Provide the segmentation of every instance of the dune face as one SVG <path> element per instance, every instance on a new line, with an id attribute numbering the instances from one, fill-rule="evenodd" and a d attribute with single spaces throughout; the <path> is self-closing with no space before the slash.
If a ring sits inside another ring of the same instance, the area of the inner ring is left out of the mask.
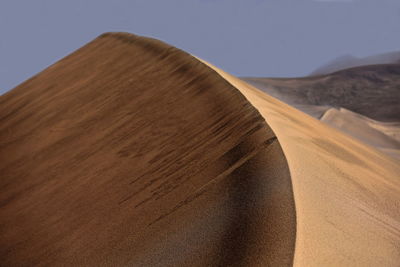
<path id="1" fill-rule="evenodd" d="M 364 66 L 340 71 L 332 74 L 313 77 L 280 79 L 266 78 L 244 78 L 243 80 L 264 91 L 278 98 L 315 117 L 320 117 L 325 111 L 331 107 L 338 108 L 344 108 L 368 117 L 375 120 L 386 122 L 400 122 L 400 64 L 389 64 L 387 65 L 378 65 Z M 327 107 L 319 111 L 308 107 L 316 107 Z"/>
<path id="2" fill-rule="evenodd" d="M 297 228 L 294 266 L 361 266 L 399 266 L 400 258 L 400 176 L 400 166 L 399 162 L 313 118 L 294 108 L 260 91 L 239 79 L 211 65 L 223 77 L 239 90 L 257 109 L 274 131 L 287 158 L 292 180 L 296 209 Z"/>
<path id="3" fill-rule="evenodd" d="M 291 266 L 295 247 L 296 216 L 289 169 L 277 138 L 260 114 L 240 92 L 211 69 L 188 54 L 155 40 L 121 33 L 103 35 L 22 84 L 0 98 L 0 257 L 2 266 Z"/>
<path id="4" fill-rule="evenodd" d="M 314 71 L 311 75 L 322 75 L 332 73 L 340 70 L 354 67 L 367 65 L 386 64 L 400 64 L 400 51 L 396 51 L 394 52 L 384 53 L 363 58 L 359 58 L 348 55 L 342 56 L 322 66 Z"/>

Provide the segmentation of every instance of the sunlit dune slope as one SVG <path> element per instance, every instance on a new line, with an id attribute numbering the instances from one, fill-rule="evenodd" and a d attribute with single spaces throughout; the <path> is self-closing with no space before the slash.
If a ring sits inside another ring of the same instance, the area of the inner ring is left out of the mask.
<path id="1" fill-rule="evenodd" d="M 259 111 L 274 131 L 281 144 L 289 165 L 295 197 L 297 220 L 297 229 L 294 266 L 399 266 L 400 260 L 400 166 L 399 162 L 313 118 L 258 90 L 241 80 L 211 66 L 241 92 Z"/>
<path id="2" fill-rule="evenodd" d="M 0 98 L 0 266 L 288 266 L 292 264 L 295 244 L 296 216 L 288 166 L 276 136 L 260 114 L 240 92 L 210 68 L 184 52 L 158 41 L 126 34 L 119 33 L 103 35 L 17 87 Z"/>

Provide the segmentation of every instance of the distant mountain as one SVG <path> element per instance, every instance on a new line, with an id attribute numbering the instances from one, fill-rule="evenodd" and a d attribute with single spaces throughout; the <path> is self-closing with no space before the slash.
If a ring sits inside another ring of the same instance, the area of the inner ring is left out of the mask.
<path id="1" fill-rule="evenodd" d="M 360 66 L 368 65 L 383 64 L 393 64 L 400 63 L 400 51 L 393 52 L 385 53 L 362 58 L 358 58 L 351 55 L 346 55 L 339 57 L 328 63 L 320 67 L 310 74 L 313 76 L 327 74 L 344 69 Z"/>
<path id="2" fill-rule="evenodd" d="M 315 117 L 319 118 L 325 111 L 331 107 L 339 108 L 342 107 L 379 121 L 390 122 L 400 122 L 400 64 L 382 64 L 380 65 L 372 65 L 352 68 L 325 75 L 300 78 L 242 78 L 247 82 L 260 89 L 282 100 Z"/>

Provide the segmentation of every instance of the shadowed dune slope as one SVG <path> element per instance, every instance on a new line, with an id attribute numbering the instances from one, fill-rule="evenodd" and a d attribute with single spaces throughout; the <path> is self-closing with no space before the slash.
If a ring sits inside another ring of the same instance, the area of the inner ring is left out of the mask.
<path id="1" fill-rule="evenodd" d="M 291 181 L 286 160 L 276 137 L 264 119 L 239 91 L 208 67 L 188 54 L 158 41 L 121 33 L 103 35 L 17 87 L 0 98 L 0 252 L 1 266 L 200 266 L 288 266 L 292 265 L 295 242 L 296 219 Z"/>

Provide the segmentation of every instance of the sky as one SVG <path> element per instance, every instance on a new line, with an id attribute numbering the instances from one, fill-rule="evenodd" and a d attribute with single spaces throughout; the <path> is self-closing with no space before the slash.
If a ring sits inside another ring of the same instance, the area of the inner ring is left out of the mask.
<path id="1" fill-rule="evenodd" d="M 206 60 L 223 69 L 237 76 L 290 77 L 307 75 L 320 66 L 340 56 L 349 54 L 354 56 L 363 57 L 380 53 L 400 50 L 400 0 L 157 0 L 24 0 L 0 0 L 0 94 L 4 93 L 95 38 L 102 33 L 112 31 L 123 31 L 157 38 Z"/>

